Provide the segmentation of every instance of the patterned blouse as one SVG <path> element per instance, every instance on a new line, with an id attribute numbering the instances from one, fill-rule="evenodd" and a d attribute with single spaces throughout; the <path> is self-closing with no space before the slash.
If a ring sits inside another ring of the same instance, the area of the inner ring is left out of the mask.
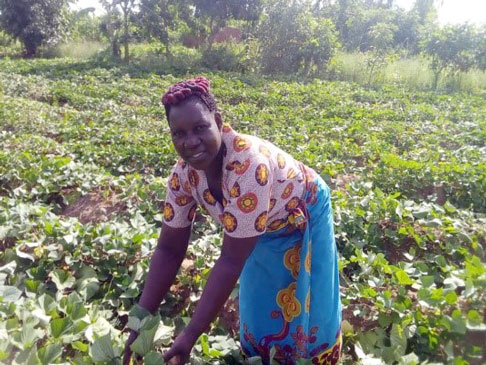
<path id="1" fill-rule="evenodd" d="M 233 237 L 241 238 L 258 236 L 266 232 L 275 231 L 287 225 L 290 212 L 298 206 L 305 188 L 304 171 L 311 171 L 288 154 L 269 142 L 257 137 L 237 133 L 228 124 L 224 124 L 222 132 L 223 164 L 222 187 L 223 199 L 221 205 L 212 195 L 204 172 L 193 168 L 180 159 L 174 167 L 169 177 L 167 193 L 164 209 L 164 221 L 169 227 L 182 228 L 192 224 L 198 205 L 224 227 L 225 233 Z"/>

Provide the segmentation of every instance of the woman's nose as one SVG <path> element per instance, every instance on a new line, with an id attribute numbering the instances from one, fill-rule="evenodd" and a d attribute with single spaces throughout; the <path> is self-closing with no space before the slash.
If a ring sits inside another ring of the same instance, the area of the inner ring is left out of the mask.
<path id="1" fill-rule="evenodd" d="M 184 144 L 185 148 L 189 149 L 193 149 L 197 147 L 200 143 L 200 138 L 194 135 L 191 135 L 187 137 Z"/>

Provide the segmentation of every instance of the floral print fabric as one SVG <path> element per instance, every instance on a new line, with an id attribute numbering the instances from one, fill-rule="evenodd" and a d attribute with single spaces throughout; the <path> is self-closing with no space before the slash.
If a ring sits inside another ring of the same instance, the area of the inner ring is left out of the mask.
<path id="1" fill-rule="evenodd" d="M 294 224 L 273 232 L 266 233 L 260 237 L 240 276 L 240 339 L 243 350 L 249 356 L 261 356 L 264 363 L 268 364 L 272 348 L 275 349 L 274 359 L 280 364 L 294 364 L 300 359 L 308 359 L 314 364 L 338 364 L 341 352 L 341 305 L 339 293 L 339 278 L 337 253 L 334 238 L 332 213 L 329 188 L 319 176 L 310 179 L 309 172 L 305 194 L 298 204 L 304 215 L 299 215 L 298 209 L 292 213 L 301 217 L 303 221 L 293 220 Z"/>
<path id="2" fill-rule="evenodd" d="M 169 177 L 166 201 L 164 208 L 164 220 L 167 225 L 176 228 L 188 227 L 192 222 L 197 205 L 207 212 L 219 223 L 223 225 L 226 234 L 237 238 L 251 237 L 280 229 L 288 224 L 289 215 L 297 206 L 303 194 L 305 177 L 300 163 L 291 156 L 269 142 L 256 137 L 237 133 L 226 123 L 222 130 L 223 155 L 222 202 L 218 202 L 212 195 L 204 172 L 191 167 L 181 160 L 174 167 Z"/>

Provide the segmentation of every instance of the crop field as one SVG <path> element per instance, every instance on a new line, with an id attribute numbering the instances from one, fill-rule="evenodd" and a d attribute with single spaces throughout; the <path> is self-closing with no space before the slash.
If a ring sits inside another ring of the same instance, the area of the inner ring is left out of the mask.
<path id="1" fill-rule="evenodd" d="M 120 364 L 129 326 L 142 332 L 133 349 L 149 364 L 160 364 L 160 355 L 189 319 L 221 246 L 221 231 L 204 213 L 198 213 L 191 244 L 176 282 L 154 318 L 134 306 L 141 291 L 152 252 L 157 244 L 168 172 L 176 160 L 160 98 L 167 87 L 185 76 L 152 74 L 134 66 L 110 66 L 92 61 L 0 59 L 0 364 Z M 304 83 L 279 81 L 236 74 L 208 73 L 225 120 L 237 130 L 266 138 L 317 170 L 332 188 L 336 241 L 340 252 L 341 290 L 343 304 L 344 364 L 404 364 L 437 363 L 460 364 L 486 364 L 486 94 L 439 94 L 386 87 L 379 90 L 363 88 L 355 84 L 315 80 Z M 237 288 L 209 333 L 201 336 L 190 358 L 193 363 L 235 364 L 245 362 L 259 364 L 259 358 L 245 359 L 239 350 Z"/>

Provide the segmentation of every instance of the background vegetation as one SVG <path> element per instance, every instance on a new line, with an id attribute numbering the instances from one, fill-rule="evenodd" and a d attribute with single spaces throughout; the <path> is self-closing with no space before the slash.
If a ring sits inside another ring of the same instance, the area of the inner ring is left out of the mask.
<path id="1" fill-rule="evenodd" d="M 480 364 L 486 362 L 486 63 L 485 29 L 466 24 L 439 28 L 432 0 L 417 0 L 410 12 L 397 8 L 392 1 L 354 0 L 324 1 L 268 1 L 132 0 L 102 1 L 106 14 L 98 16 L 90 9 L 71 11 L 64 0 L 0 0 L 0 193 L 0 364 L 119 363 L 129 327 L 142 332 L 134 348 L 146 364 L 160 364 L 160 354 L 187 322 L 221 246 L 221 230 L 203 213 L 199 213 L 190 250 L 171 292 L 154 318 L 135 306 L 158 235 L 167 174 L 176 157 L 159 97 L 169 85 L 183 77 L 205 74 L 211 79 L 225 119 L 238 130 L 266 138 L 316 169 L 332 188 L 344 310 L 344 363 L 384 364 Z M 190 360 L 194 363 L 259 363 L 259 359 L 244 359 L 238 347 L 237 289 L 210 330 L 200 338 Z"/>
<path id="2" fill-rule="evenodd" d="M 187 0 L 102 0 L 104 15 L 95 15 L 93 7 L 76 11 L 70 10 L 68 0 L 0 0 L 0 54 L 11 56 L 19 55 L 22 46 L 24 58 L 34 56 L 88 58 L 95 55 L 110 61 L 150 60 L 153 65 L 165 65 L 164 70 L 181 73 L 205 69 L 274 75 L 358 82 L 366 86 L 380 86 L 391 83 L 416 89 L 434 89 L 473 92 L 484 89 L 486 77 L 486 26 L 481 27 L 465 24 L 442 27 L 438 25 L 434 0 L 417 0 L 408 12 L 396 6 L 393 0 L 233 0 L 229 1 Z"/>

